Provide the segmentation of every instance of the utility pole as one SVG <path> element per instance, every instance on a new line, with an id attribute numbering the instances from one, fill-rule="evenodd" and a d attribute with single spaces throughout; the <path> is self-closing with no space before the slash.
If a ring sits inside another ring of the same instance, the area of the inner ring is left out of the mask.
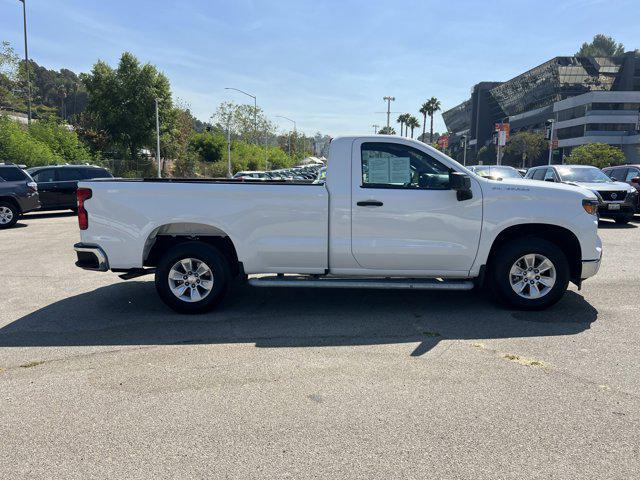
<path id="1" fill-rule="evenodd" d="M 282 118 L 289 121 L 293 123 L 293 129 L 294 135 L 296 132 L 296 121 L 284 116 L 278 115 L 276 115 L 276 118 Z M 291 132 L 289 132 L 288 139 L 288 155 L 291 156 Z M 297 135 L 296 138 L 297 140 Z"/>
<path id="2" fill-rule="evenodd" d="M 161 167 L 160 144 L 160 134 L 159 111 L 159 99 L 155 97 L 155 104 L 156 124 L 157 142 L 156 157 L 158 165 L 157 170 L 157 177 L 160 178 L 162 177 Z"/>
<path id="3" fill-rule="evenodd" d="M 231 133 L 230 129 L 231 123 L 231 115 L 229 115 L 228 118 L 227 138 L 228 148 L 228 173 L 227 171 L 228 178 L 232 178 L 231 154 Z"/>
<path id="4" fill-rule="evenodd" d="M 391 101 L 395 101 L 395 97 L 391 96 L 384 96 L 382 100 L 387 101 L 387 129 L 391 128 L 390 127 L 390 113 L 391 113 L 390 109 L 390 105 Z"/>
<path id="5" fill-rule="evenodd" d="M 27 31 L 26 3 L 26 0 L 19 0 L 23 5 L 23 15 L 24 35 L 25 57 L 26 78 L 27 82 L 28 95 L 27 99 L 28 105 L 28 125 L 32 124 L 31 123 L 32 115 L 31 96 L 32 98 L 30 79 L 30 70 L 28 54 Z"/>
<path id="6" fill-rule="evenodd" d="M 373 125 L 372 126 L 374 130 L 374 134 L 377 134 L 379 126 L 380 125 L 375 124 Z"/>

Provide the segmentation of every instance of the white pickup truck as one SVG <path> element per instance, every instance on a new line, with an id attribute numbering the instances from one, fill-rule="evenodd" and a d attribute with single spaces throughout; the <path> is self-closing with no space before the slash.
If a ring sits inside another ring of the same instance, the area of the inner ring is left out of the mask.
<path id="1" fill-rule="evenodd" d="M 380 288 L 385 289 L 466 290 L 486 284 L 500 301 L 517 308 L 534 309 L 546 308 L 561 299 L 570 281 L 578 285 L 599 270 L 602 247 L 597 232 L 597 197 L 581 187 L 511 179 L 497 180 L 481 178 L 442 153 L 418 141 L 391 135 L 337 137 L 331 144 L 325 183 L 310 182 L 218 179 L 206 180 L 152 179 L 137 180 L 111 179 L 79 182 L 78 213 L 82 242 L 75 245 L 79 267 L 92 270 L 121 272 L 124 279 L 155 272 L 155 284 L 161 299 L 178 312 L 195 313 L 210 310 L 221 300 L 234 276 L 243 276 L 251 285 L 270 287 Z"/>

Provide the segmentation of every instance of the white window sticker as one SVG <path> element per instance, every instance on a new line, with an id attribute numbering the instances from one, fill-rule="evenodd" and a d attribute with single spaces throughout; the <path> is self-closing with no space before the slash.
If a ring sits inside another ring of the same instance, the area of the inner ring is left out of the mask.
<path id="1" fill-rule="evenodd" d="M 389 183 L 389 158 L 368 158 L 368 183 L 377 184 L 384 184 Z"/>
<path id="2" fill-rule="evenodd" d="M 390 174 L 389 172 L 390 183 L 395 184 L 405 184 L 410 183 L 411 179 L 410 162 L 410 157 L 391 157 L 389 164 Z"/>

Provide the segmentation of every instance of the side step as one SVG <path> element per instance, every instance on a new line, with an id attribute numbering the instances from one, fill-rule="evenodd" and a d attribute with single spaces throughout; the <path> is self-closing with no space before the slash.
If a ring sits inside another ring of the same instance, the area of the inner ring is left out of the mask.
<path id="1" fill-rule="evenodd" d="M 249 278 L 248 282 L 251 286 L 260 287 L 300 287 L 323 288 L 357 288 L 380 289 L 407 289 L 430 290 L 472 290 L 475 284 L 470 280 L 417 279 L 393 278 L 386 279 L 382 278 L 338 278 L 326 277 L 322 278 L 302 276 L 269 276 Z"/>

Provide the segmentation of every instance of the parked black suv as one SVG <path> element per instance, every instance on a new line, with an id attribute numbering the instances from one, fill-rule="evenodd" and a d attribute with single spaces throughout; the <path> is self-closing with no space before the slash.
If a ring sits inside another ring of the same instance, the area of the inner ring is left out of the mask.
<path id="1" fill-rule="evenodd" d="M 46 166 L 29 168 L 27 171 L 37 183 L 42 210 L 57 210 L 70 209 L 75 211 L 77 207 L 76 193 L 78 180 L 83 180 L 97 178 L 112 178 L 112 175 L 105 169 L 100 167 L 88 165 L 63 165 L 61 166 Z"/>
<path id="2" fill-rule="evenodd" d="M 38 195 L 37 185 L 27 173 L 16 165 L 10 165 L 0 164 L 0 229 L 12 227 L 17 221 L 20 215 L 36 209 L 40 206 Z"/>

